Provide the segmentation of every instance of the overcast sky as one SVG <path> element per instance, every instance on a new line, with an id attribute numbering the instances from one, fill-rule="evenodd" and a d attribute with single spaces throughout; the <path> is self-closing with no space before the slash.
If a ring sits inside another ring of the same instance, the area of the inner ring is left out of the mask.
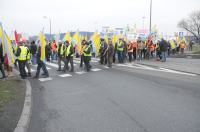
<path id="1" fill-rule="evenodd" d="M 133 25 L 135 22 L 138 29 L 143 27 L 143 21 L 142 17 L 145 17 L 144 22 L 144 27 L 149 28 L 149 10 L 150 0 L 0 0 L 0 22 L 2 22 L 4 27 L 9 34 L 11 31 L 16 29 L 19 32 L 27 33 L 30 35 L 35 34 L 39 34 L 43 27 L 45 32 L 49 32 L 49 21 L 43 18 L 44 15 L 52 19 L 52 33 L 64 32 L 68 31 L 77 30 L 94 31 L 96 28 L 101 29 L 102 26 L 124 27 L 128 24 Z M 152 25 L 157 25 L 159 32 L 162 32 L 166 34 L 170 34 L 174 32 L 174 31 L 178 31 L 177 24 L 182 18 L 186 17 L 193 11 L 200 9 L 200 0 L 153 0 L 152 15 Z"/>

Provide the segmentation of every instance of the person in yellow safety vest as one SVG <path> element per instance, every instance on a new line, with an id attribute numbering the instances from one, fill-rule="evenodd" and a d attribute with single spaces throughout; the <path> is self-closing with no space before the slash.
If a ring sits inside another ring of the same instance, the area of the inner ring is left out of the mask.
<path id="1" fill-rule="evenodd" d="M 65 73 L 67 69 L 68 71 L 69 69 L 68 63 L 70 62 L 71 67 L 70 72 L 74 72 L 73 57 L 74 53 L 74 49 L 72 43 L 69 43 L 69 41 L 66 41 L 65 57 L 65 64 L 63 70 Z"/>
<path id="2" fill-rule="evenodd" d="M 86 45 L 83 51 L 83 58 L 85 66 L 87 71 L 89 72 L 91 68 L 92 67 L 90 63 L 92 54 L 91 53 L 92 48 L 90 44 L 88 43 L 90 42 L 86 42 Z"/>
<path id="3" fill-rule="evenodd" d="M 184 52 L 184 48 L 185 50 L 186 44 L 184 40 L 180 42 L 180 46 L 181 54 L 185 53 Z"/>
<path id="4" fill-rule="evenodd" d="M 16 55 L 18 58 L 18 63 L 19 67 L 20 75 L 22 79 L 26 79 L 27 75 L 25 68 L 26 60 L 27 62 L 27 47 L 24 46 L 22 42 L 18 43 L 20 44 L 18 49 L 17 50 Z"/>
<path id="5" fill-rule="evenodd" d="M 26 64 L 25 64 L 28 70 L 28 76 L 31 77 L 31 73 L 30 62 L 31 56 L 29 48 L 28 48 L 26 44 L 27 52 Z"/>
<path id="6" fill-rule="evenodd" d="M 64 42 L 63 44 L 60 40 L 58 47 L 58 70 L 56 71 L 61 71 L 61 63 L 63 60 L 63 63 L 65 59 L 64 54 L 65 49 Z"/>
<path id="7" fill-rule="evenodd" d="M 118 59 L 119 63 L 123 63 L 123 56 L 124 44 L 123 40 L 120 38 L 118 43 L 117 44 L 117 49 Z"/>

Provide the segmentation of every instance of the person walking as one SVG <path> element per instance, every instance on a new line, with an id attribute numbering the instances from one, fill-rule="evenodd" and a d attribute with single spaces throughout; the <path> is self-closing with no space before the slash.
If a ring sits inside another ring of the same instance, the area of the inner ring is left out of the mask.
<path id="1" fill-rule="evenodd" d="M 30 47 L 31 56 L 31 60 L 32 64 L 36 64 L 36 57 L 37 47 L 34 40 L 33 42 L 32 40 Z"/>
<path id="2" fill-rule="evenodd" d="M 45 63 L 43 61 L 45 60 L 41 60 L 41 47 L 39 44 L 38 50 L 36 55 L 37 57 L 37 65 L 38 63 L 36 74 L 34 78 L 39 78 L 40 74 L 41 67 L 44 73 L 43 74 L 44 79 L 45 78 L 48 78 L 49 76 L 48 70 L 47 69 Z"/>
<path id="3" fill-rule="evenodd" d="M 87 71 L 89 72 L 91 68 L 92 67 L 90 63 L 92 54 L 91 53 L 91 49 L 92 51 L 91 47 L 88 42 L 86 42 L 86 46 L 84 50 L 83 51 L 83 57 L 85 66 Z"/>
<path id="4" fill-rule="evenodd" d="M 0 43 L 0 70 L 2 74 L 2 77 L 0 79 L 2 79 L 6 78 L 5 72 L 3 66 L 4 59 L 3 52 L 2 43 Z"/>
<path id="5" fill-rule="evenodd" d="M 18 63 L 19 67 L 20 75 L 22 79 L 26 79 L 27 75 L 25 68 L 26 63 L 27 59 L 27 53 L 28 55 L 27 51 L 28 53 L 27 49 L 28 48 L 24 46 L 22 42 L 19 43 L 19 48 L 17 50 L 16 55 L 18 58 Z"/>
<path id="6" fill-rule="evenodd" d="M 26 64 L 25 65 L 28 71 L 28 77 L 31 77 L 31 70 L 30 66 L 31 62 L 30 63 L 31 57 L 31 55 L 30 50 L 27 44 L 25 46 L 27 49 Z"/>
<path id="7" fill-rule="evenodd" d="M 69 43 L 69 41 L 66 41 L 65 57 L 65 64 L 63 70 L 65 73 L 67 69 L 68 71 L 69 69 L 68 63 L 70 62 L 71 68 L 70 72 L 74 72 L 73 57 L 74 53 L 74 49 L 72 43 Z"/>
<path id="8" fill-rule="evenodd" d="M 61 71 L 61 62 L 63 61 L 64 63 L 65 59 L 64 53 L 65 49 L 64 42 L 63 44 L 60 40 L 58 47 L 58 70 L 56 71 Z"/>

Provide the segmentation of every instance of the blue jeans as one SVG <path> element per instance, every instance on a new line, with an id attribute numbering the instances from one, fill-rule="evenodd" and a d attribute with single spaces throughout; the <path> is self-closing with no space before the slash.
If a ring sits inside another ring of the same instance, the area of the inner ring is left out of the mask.
<path id="1" fill-rule="evenodd" d="M 116 52 L 118 53 L 118 59 L 119 63 L 123 63 L 123 52 L 121 51 Z"/>
<path id="2" fill-rule="evenodd" d="M 161 52 L 161 60 L 162 62 L 166 62 L 167 52 Z"/>
<path id="3" fill-rule="evenodd" d="M 36 54 L 31 54 L 31 60 L 32 64 L 36 64 Z"/>

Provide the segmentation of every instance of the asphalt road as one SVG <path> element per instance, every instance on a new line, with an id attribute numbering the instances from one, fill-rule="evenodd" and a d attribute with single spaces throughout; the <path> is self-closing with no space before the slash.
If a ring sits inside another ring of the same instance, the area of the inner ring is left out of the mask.
<path id="1" fill-rule="evenodd" d="M 31 120 L 29 132 L 200 132 L 200 76 L 191 75 L 163 69 L 156 69 L 149 67 L 143 67 L 139 65 L 130 64 L 120 65 L 114 65 L 112 70 L 94 63 L 92 67 L 97 69 L 88 73 L 68 73 L 64 77 L 58 76 L 64 74 L 61 72 L 57 72 L 55 67 L 52 65 L 48 65 L 50 74 L 52 80 L 42 82 L 34 79 L 30 79 L 33 90 L 33 112 Z M 77 64 L 75 71 L 84 71 L 79 69 Z"/>

